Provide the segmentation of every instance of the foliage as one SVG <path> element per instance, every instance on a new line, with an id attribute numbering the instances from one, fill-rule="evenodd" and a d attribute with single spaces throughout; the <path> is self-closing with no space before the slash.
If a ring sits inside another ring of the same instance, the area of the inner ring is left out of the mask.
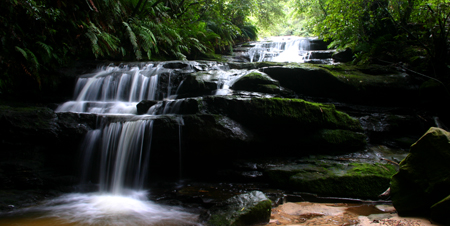
<path id="1" fill-rule="evenodd" d="M 0 96 L 15 93 L 40 92 L 39 90 L 57 86 L 57 79 L 52 71 L 78 60 L 127 60 L 184 59 L 200 57 L 204 54 L 227 50 L 233 43 L 257 39 L 258 28 L 248 18 L 254 14 L 262 26 L 268 26 L 275 17 L 283 14 L 276 7 L 281 0 L 258 1 L 254 0 L 89 0 L 82 1 L 70 0 L 2 0 L 0 4 L 1 39 L 0 70 Z"/>
<path id="2" fill-rule="evenodd" d="M 297 18 L 304 18 L 307 22 L 307 27 L 310 32 L 332 42 L 329 47 L 346 48 L 352 48 L 357 57 L 356 62 L 363 63 L 368 62 L 376 58 L 385 61 L 401 62 L 411 63 L 418 59 L 420 55 L 426 56 L 428 63 L 433 66 L 429 72 L 437 77 L 447 76 L 449 60 L 448 53 L 448 43 L 450 28 L 450 2 L 446 0 L 343 0 L 336 1 L 329 0 L 295 0 Z"/>

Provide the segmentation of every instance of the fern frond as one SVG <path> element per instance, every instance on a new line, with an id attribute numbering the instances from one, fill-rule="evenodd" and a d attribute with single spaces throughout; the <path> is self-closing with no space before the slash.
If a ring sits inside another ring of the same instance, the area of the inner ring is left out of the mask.
<path id="1" fill-rule="evenodd" d="M 28 60 L 28 56 L 26 52 L 26 51 L 21 48 L 17 46 L 15 46 L 16 51 L 20 52 L 24 57 L 27 61 Z"/>
<path id="2" fill-rule="evenodd" d="M 44 49 L 47 53 L 50 58 L 52 55 L 53 48 L 50 46 L 42 42 L 38 41 L 39 42 L 35 42 Z"/>

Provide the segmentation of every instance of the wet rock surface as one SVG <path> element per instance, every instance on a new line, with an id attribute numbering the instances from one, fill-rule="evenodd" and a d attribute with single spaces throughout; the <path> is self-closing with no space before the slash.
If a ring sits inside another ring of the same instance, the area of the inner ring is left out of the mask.
<path id="1" fill-rule="evenodd" d="M 271 211 L 271 201 L 267 198 L 265 194 L 260 191 L 252 191 L 252 192 L 241 194 L 230 198 L 221 203 L 214 206 L 201 216 L 199 217 L 208 225 L 214 226 L 227 225 L 251 225 L 265 223 L 269 222 Z"/>

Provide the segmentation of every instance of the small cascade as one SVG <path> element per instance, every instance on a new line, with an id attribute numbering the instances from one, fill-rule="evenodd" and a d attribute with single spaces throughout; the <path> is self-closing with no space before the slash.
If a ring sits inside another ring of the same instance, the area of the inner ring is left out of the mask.
<path id="1" fill-rule="evenodd" d="M 107 114 L 136 114 L 136 104 L 143 100 L 152 100 L 175 99 L 177 90 L 185 75 L 196 71 L 211 70 L 219 70 L 226 69 L 225 65 L 214 62 L 159 62 L 130 65 L 110 65 L 99 68 L 97 72 L 84 75 L 78 79 L 75 89 L 73 101 L 69 101 L 59 106 L 55 112 L 69 112 L 84 113 Z"/>
<path id="2" fill-rule="evenodd" d="M 278 62 L 299 62 L 301 63 L 308 59 L 310 55 L 309 46 L 309 40 L 305 38 L 286 36 L 288 37 L 275 37 L 270 41 L 266 42 L 262 42 L 256 43 L 254 47 L 248 50 L 248 56 L 251 62 L 261 62 L 265 61 Z"/>

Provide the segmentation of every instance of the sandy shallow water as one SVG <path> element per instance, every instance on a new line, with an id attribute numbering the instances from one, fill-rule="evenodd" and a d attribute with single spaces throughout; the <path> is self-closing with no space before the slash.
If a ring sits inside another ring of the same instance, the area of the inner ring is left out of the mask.
<path id="1" fill-rule="evenodd" d="M 385 225 L 390 226 L 440 226 L 442 225 L 423 218 L 402 217 L 398 216 L 394 207 L 390 205 L 376 205 L 358 204 L 336 203 L 322 203 L 300 202 L 297 203 L 289 202 L 272 209 L 271 219 L 268 225 L 287 225 L 291 226 L 300 225 L 350 225 L 373 226 Z"/>

